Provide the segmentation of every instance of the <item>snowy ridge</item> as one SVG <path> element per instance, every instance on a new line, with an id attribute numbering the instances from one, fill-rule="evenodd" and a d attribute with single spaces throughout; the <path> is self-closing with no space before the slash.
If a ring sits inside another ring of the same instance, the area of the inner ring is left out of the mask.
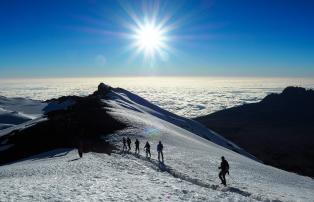
<path id="1" fill-rule="evenodd" d="M 192 133 L 196 134 L 224 147 L 228 148 L 239 153 L 247 156 L 253 159 L 257 160 L 256 158 L 245 151 L 235 144 L 197 122 L 193 120 L 178 116 L 157 106 L 142 98 L 126 90 L 119 88 L 113 90 L 113 91 L 110 95 L 110 100 L 109 104 L 115 101 L 119 104 L 119 108 L 120 107 L 138 112 L 146 113 L 154 116 L 165 121 L 173 124 L 179 127 L 187 130 Z"/>
<path id="2" fill-rule="evenodd" d="M 80 160 L 76 150 L 54 150 L 8 165 L 0 166 L 0 182 L 2 186 L 0 190 L 0 199 L 6 201 L 124 201 L 313 201 L 314 195 L 313 191 L 314 183 L 313 179 L 284 171 L 263 164 L 249 157 L 246 152 L 237 147 L 228 145 L 229 142 L 208 130 L 206 140 L 199 130 L 203 130 L 199 124 L 166 111 L 127 91 L 120 89 L 113 89 L 102 101 L 111 115 L 126 124 L 127 128 L 105 136 L 105 139 L 121 148 L 121 140 L 123 136 L 128 136 L 134 141 L 137 137 L 140 141 L 140 156 L 132 154 L 134 144 L 132 143 L 132 153 L 123 153 L 119 151 L 109 156 L 105 154 L 89 152 L 85 154 Z M 221 185 L 217 175 L 221 156 L 225 156 L 230 165 L 230 176 L 227 176 L 227 188 Z M 156 145 L 160 139 L 164 145 L 165 166 L 156 162 Z M 147 159 L 144 155 L 143 148 L 145 141 L 149 141 L 151 145 L 152 159 Z"/>

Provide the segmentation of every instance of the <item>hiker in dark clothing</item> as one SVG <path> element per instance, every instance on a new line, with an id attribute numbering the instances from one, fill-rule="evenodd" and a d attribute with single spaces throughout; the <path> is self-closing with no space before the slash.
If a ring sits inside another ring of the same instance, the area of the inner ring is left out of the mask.
<path id="1" fill-rule="evenodd" d="M 160 140 L 158 145 L 157 145 L 158 159 L 160 162 L 160 155 L 162 159 L 162 162 L 164 162 L 163 153 L 163 145 Z"/>
<path id="2" fill-rule="evenodd" d="M 229 165 L 228 163 L 222 155 L 221 160 L 222 158 L 221 164 L 219 168 L 221 171 L 219 173 L 219 177 L 221 181 L 222 184 L 226 186 L 226 180 L 225 175 L 228 173 L 229 176 Z"/>
<path id="3" fill-rule="evenodd" d="M 136 139 L 135 144 L 135 154 L 138 154 L 138 156 L 140 152 L 139 148 L 139 145 L 140 143 L 138 139 Z"/>
<path id="4" fill-rule="evenodd" d="M 150 159 L 151 155 L 150 150 L 150 145 L 148 141 L 147 141 L 144 148 L 146 152 L 146 157 L 150 156 L 149 157 Z"/>
<path id="5" fill-rule="evenodd" d="M 127 150 L 126 142 L 126 138 L 124 136 L 123 138 L 123 152 Z"/>
<path id="6" fill-rule="evenodd" d="M 131 149 L 131 140 L 128 136 L 127 141 L 128 147 L 128 151 L 132 150 Z"/>
<path id="7" fill-rule="evenodd" d="M 81 159 L 83 155 L 83 144 L 82 140 L 80 140 L 78 146 L 78 153 L 80 157 Z"/>

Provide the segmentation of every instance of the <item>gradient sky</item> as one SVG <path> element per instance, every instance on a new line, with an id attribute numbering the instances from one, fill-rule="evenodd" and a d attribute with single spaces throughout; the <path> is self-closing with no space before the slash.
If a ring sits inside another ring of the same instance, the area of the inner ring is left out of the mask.
<path id="1" fill-rule="evenodd" d="M 107 1 L 89 0 L 83 1 L 75 0 L 40 0 L 36 1 L 0 0 L 0 77 L 4 78 L 13 77 L 57 77 L 80 76 L 141 76 L 145 75 L 184 76 L 198 75 L 207 76 L 301 76 L 314 77 L 314 1 L 310 0 L 219 0 L 214 1 L 208 0 L 196 1 L 192 0 L 146 1 Z M 135 24 L 134 15 L 140 21 L 152 17 L 152 12 L 156 14 L 157 22 L 166 19 L 166 25 L 173 28 L 167 34 L 169 48 L 164 58 L 155 58 L 153 62 L 147 62 L 142 54 L 135 54 L 136 50 L 129 47 L 134 41 L 127 36 L 133 32 L 126 25 Z"/>

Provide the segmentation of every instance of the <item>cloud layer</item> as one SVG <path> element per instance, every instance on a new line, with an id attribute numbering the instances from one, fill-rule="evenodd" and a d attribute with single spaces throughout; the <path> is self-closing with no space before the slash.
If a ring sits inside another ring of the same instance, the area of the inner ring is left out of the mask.
<path id="1" fill-rule="evenodd" d="M 269 93 L 282 91 L 287 86 L 300 86 L 310 88 L 314 88 L 314 79 L 280 79 L 276 78 L 272 79 L 224 78 L 169 78 L 147 77 L 145 78 L 87 78 L 55 79 L 37 79 L 15 80 L 0 80 L 0 95 L 10 97 L 26 97 L 36 99 L 44 100 L 66 95 L 86 95 L 92 93 L 100 82 L 106 83 L 115 87 L 121 87 L 131 91 L 141 96 L 155 104 L 179 115 L 191 118 L 208 114 L 226 108 L 247 103 L 258 102 Z"/>

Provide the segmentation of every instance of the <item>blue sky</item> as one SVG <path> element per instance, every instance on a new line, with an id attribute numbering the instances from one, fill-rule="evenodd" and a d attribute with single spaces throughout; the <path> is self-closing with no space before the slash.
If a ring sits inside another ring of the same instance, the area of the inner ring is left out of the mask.
<path id="1" fill-rule="evenodd" d="M 86 76 L 197 76 L 299 76 L 314 77 L 314 1 L 308 0 L 228 0 L 208 0 L 196 1 L 192 0 L 146 1 L 107 1 L 89 0 L 83 1 L 41 0 L 35 1 L 1 0 L 0 5 L 0 77 L 53 77 Z M 135 40 L 129 37 L 135 32 L 128 27 L 151 18 L 155 12 L 156 24 L 165 20 L 164 27 L 172 27 L 165 34 L 167 48 L 163 57 L 145 58 L 145 54 L 132 46 Z"/>

